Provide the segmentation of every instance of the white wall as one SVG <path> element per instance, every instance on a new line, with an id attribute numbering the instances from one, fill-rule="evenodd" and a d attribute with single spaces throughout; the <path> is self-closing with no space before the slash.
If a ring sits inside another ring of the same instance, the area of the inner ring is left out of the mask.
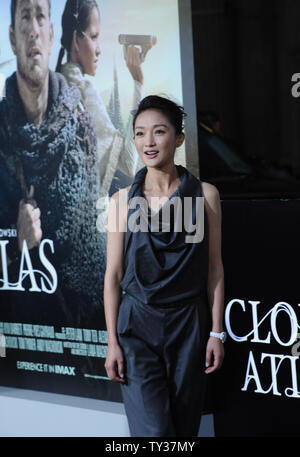
<path id="1" fill-rule="evenodd" d="M 42 392 L 4 387 L 0 387 L 0 437 L 118 437 L 126 437 L 130 436 L 123 404 L 85 398 Z M 199 436 L 214 436 L 212 416 L 203 416 L 200 429 Z"/>

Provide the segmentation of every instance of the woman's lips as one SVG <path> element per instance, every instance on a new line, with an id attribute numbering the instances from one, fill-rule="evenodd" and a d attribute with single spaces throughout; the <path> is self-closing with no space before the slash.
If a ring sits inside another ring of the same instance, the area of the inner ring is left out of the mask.
<path id="1" fill-rule="evenodd" d="M 152 158 L 156 157 L 158 155 L 158 151 L 145 151 L 144 153 L 147 157 Z"/>

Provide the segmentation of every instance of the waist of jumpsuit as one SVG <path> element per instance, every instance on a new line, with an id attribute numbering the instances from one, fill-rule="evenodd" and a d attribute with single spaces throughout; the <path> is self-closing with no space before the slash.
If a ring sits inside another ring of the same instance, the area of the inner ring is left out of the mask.
<path id="1" fill-rule="evenodd" d="M 125 295 L 135 301 L 143 305 L 144 306 L 149 306 L 155 308 L 178 308 L 181 306 L 190 305 L 188 304 L 192 305 L 196 303 L 200 303 L 207 298 L 205 294 L 203 293 L 196 296 L 181 299 L 166 303 L 151 303 L 151 302 L 146 304 L 142 302 L 141 301 L 141 300 L 128 293 L 127 291 L 123 291 L 123 296 Z"/>

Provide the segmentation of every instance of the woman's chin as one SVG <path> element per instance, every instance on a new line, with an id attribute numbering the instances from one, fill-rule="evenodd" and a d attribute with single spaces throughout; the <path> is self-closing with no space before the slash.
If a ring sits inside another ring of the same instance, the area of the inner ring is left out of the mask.
<path id="1" fill-rule="evenodd" d="M 97 69 L 97 68 L 95 69 L 88 69 L 85 71 L 85 75 L 86 74 L 93 77 L 96 75 Z"/>

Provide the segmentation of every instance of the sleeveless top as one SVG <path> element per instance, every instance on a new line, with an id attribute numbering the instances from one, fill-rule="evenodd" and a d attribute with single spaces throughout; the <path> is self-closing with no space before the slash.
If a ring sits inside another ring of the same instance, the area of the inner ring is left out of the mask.
<path id="1" fill-rule="evenodd" d="M 120 287 L 127 293 L 145 304 L 154 305 L 169 305 L 177 302 L 184 303 L 207 296 L 207 274 L 208 248 L 206 228 L 207 224 L 204 209 L 204 199 L 198 198 L 203 196 L 200 181 L 185 168 L 179 165 L 175 165 L 181 181 L 177 189 L 159 211 L 153 214 L 143 193 L 142 188 L 147 171 L 147 167 L 142 168 L 136 175 L 129 191 L 128 198 L 127 230 L 125 234 L 124 257 L 124 274 Z M 192 225 L 197 223 L 197 229 L 193 231 Z M 201 230 L 204 235 L 201 240 Z M 186 242 L 192 240 L 197 242 Z M 194 237 L 190 236 L 194 232 Z"/>

